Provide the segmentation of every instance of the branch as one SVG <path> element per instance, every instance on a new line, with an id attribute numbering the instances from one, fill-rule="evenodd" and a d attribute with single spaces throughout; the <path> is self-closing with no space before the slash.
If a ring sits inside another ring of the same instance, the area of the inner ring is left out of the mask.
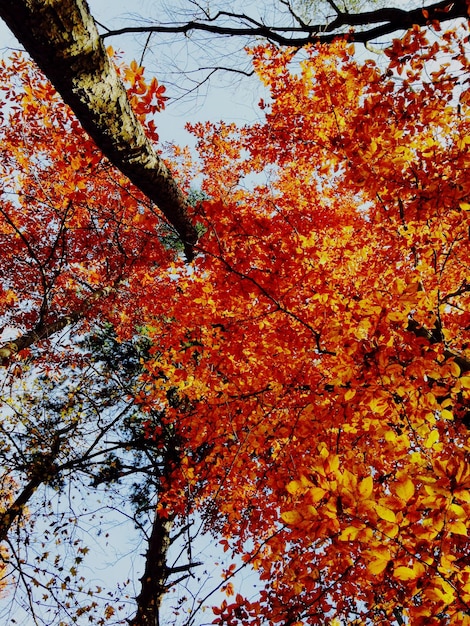
<path id="1" fill-rule="evenodd" d="M 182 24 L 161 24 L 153 26 L 129 27 L 113 30 L 109 30 L 102 34 L 102 38 L 131 33 L 160 33 L 187 34 L 194 31 L 201 31 L 229 37 L 262 37 L 273 43 L 283 46 L 302 47 L 311 43 L 329 43 L 338 38 L 346 38 L 350 41 L 366 43 L 373 39 L 399 31 L 407 30 L 415 25 L 426 26 L 434 21 L 445 22 L 458 18 L 469 18 L 466 0 L 442 0 L 426 7 L 407 10 L 391 7 L 353 14 L 342 12 L 336 7 L 337 15 L 331 23 L 307 24 L 295 27 L 281 27 L 264 25 L 244 14 L 220 12 L 213 18 L 200 21 L 193 20 Z M 234 21 L 234 26 L 219 25 L 214 22 L 220 17 L 231 17 Z M 379 26 L 356 32 L 351 32 L 351 27 L 365 27 L 378 23 Z M 347 32 L 334 32 L 340 29 Z"/>
<path id="2" fill-rule="evenodd" d="M 428 329 L 418 323 L 414 319 L 410 319 L 406 328 L 407 331 L 412 333 L 417 337 L 424 338 L 431 344 L 441 343 L 444 344 L 444 339 L 442 335 L 442 331 L 437 323 L 432 329 Z M 470 361 L 464 354 L 445 348 L 443 353 L 446 360 L 453 360 L 459 367 L 462 373 L 466 373 L 470 371 Z"/>
<path id="3" fill-rule="evenodd" d="M 171 567 L 167 569 L 169 575 L 182 572 L 189 572 L 192 568 L 203 565 L 203 562 L 193 562 L 183 565 L 179 566 Z"/>
<path id="4" fill-rule="evenodd" d="M 184 244 L 187 257 L 192 259 L 192 248 L 197 239 L 197 234 L 187 215 L 188 205 L 175 180 L 145 134 L 144 128 L 133 112 L 124 86 L 109 59 L 85 0 L 3 0 L 0 4 L 0 16 L 53 84 L 64 100 L 71 108 L 84 128 L 109 160 L 129 178 L 150 200 L 156 204 L 176 230 Z"/>
<path id="5" fill-rule="evenodd" d="M 36 343 L 46 339 L 63 330 L 68 326 L 80 320 L 84 315 L 84 311 L 79 312 L 74 312 L 59 318 L 55 321 L 47 324 L 43 322 L 30 331 L 20 336 L 16 339 L 3 344 L 0 348 L 0 366 L 7 367 L 18 352 L 29 348 Z"/>
<path id="6" fill-rule="evenodd" d="M 82 302 L 81 307 L 77 310 L 63 315 L 52 321 L 46 321 L 42 315 L 36 326 L 31 330 L 13 340 L 0 345 L 0 367 L 8 367 L 14 358 L 16 354 L 22 350 L 26 350 L 38 342 L 47 339 L 55 334 L 60 332 L 69 326 L 78 322 L 84 318 L 89 310 L 99 299 L 108 295 L 120 285 L 123 279 L 121 277 L 115 280 L 113 284 L 95 291 L 92 295 Z"/>
<path id="7" fill-rule="evenodd" d="M 60 452 L 61 445 L 66 439 L 62 438 L 59 433 L 56 433 L 53 439 L 50 452 L 40 454 L 36 460 L 32 465 L 29 472 L 30 478 L 28 482 L 17 497 L 15 501 L 0 514 L 0 542 L 5 541 L 12 525 L 24 512 L 28 503 L 41 484 L 46 483 L 56 476 L 59 472 L 59 468 L 55 462 Z"/>
<path id="8" fill-rule="evenodd" d="M 14 521 L 22 515 L 29 501 L 43 481 L 38 473 L 26 484 L 22 491 L 18 496 L 15 501 L 0 514 L 0 542 L 6 541 L 7 535 Z"/>

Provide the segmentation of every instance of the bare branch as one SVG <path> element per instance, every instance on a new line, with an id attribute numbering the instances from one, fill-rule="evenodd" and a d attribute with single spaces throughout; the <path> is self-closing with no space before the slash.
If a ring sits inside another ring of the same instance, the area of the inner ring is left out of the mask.
<path id="1" fill-rule="evenodd" d="M 308 24 L 292 27 L 268 26 L 244 14 L 239 14 L 222 11 L 212 18 L 207 18 L 201 21 L 194 20 L 178 24 L 158 24 L 150 26 L 127 27 L 102 33 L 102 38 L 131 33 L 187 34 L 194 31 L 201 31 L 217 35 L 233 37 L 262 37 L 271 42 L 283 46 L 302 47 L 311 43 L 329 43 L 338 37 L 362 43 L 366 43 L 373 39 L 408 29 L 414 25 L 425 26 L 435 21 L 444 22 L 458 18 L 468 19 L 466 0 L 442 0 L 426 7 L 407 10 L 393 7 L 387 7 L 356 14 L 341 12 L 334 2 L 330 2 L 337 15 L 331 23 Z M 233 19 L 233 25 L 217 24 L 217 20 L 228 17 Z M 366 27 L 377 23 L 379 26 L 351 33 L 351 27 Z"/>

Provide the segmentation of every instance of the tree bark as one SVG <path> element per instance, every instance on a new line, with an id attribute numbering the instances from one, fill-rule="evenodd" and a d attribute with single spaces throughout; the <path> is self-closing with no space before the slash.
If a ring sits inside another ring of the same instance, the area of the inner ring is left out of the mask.
<path id="1" fill-rule="evenodd" d="M 193 246 L 197 239 L 197 234 L 187 215 L 187 203 L 178 185 L 146 136 L 144 129 L 132 111 L 125 88 L 107 54 L 85 0 L 1 0 L 0 5 L 0 16 L 53 84 L 64 100 L 71 108 L 82 125 L 110 161 L 126 175 L 163 213 L 176 230 L 185 246 L 187 256 L 191 260 Z"/>
<path id="2" fill-rule="evenodd" d="M 29 348 L 38 342 L 49 338 L 81 320 L 85 317 L 88 310 L 98 299 L 107 295 L 119 286 L 121 279 L 117 279 L 114 284 L 98 290 L 93 293 L 87 300 L 83 301 L 82 306 L 79 310 L 73 311 L 51 320 L 45 319 L 41 316 L 35 327 L 13 340 L 0 344 L 0 367 L 8 367 L 15 359 L 18 352 Z"/>
<path id="3" fill-rule="evenodd" d="M 154 517 L 151 533 L 148 542 L 148 547 L 145 560 L 145 569 L 141 581 L 141 590 L 136 599 L 137 609 L 134 618 L 129 622 L 129 626 L 160 626 L 159 612 L 162 600 L 167 590 L 167 579 L 170 573 L 167 563 L 167 554 L 171 543 L 170 534 L 173 523 L 171 518 L 162 518 L 156 510 Z"/>
<path id="4" fill-rule="evenodd" d="M 84 313 L 76 312 L 62 317 L 48 324 L 41 324 L 30 331 L 13 340 L 0 345 L 0 367 L 5 367 L 9 366 L 16 356 L 18 352 L 29 348 L 36 343 L 46 339 L 63 330 L 68 326 L 78 321 L 83 317 Z"/>

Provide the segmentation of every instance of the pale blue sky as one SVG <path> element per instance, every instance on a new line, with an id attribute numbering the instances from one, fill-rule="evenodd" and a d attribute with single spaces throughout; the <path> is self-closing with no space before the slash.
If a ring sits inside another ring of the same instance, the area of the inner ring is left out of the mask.
<path id="1" fill-rule="evenodd" d="M 261 96 L 262 89 L 256 78 L 239 80 L 232 74 L 220 73 L 211 80 L 208 89 L 204 87 L 189 96 L 177 100 L 181 95 L 177 87 L 182 83 L 181 77 L 172 73 L 171 63 L 175 61 L 179 67 L 194 69 L 196 61 L 187 57 L 184 42 L 172 43 L 172 36 L 160 36 L 152 39 L 143 64 L 149 76 L 155 75 L 160 82 L 167 85 L 167 94 L 173 97 L 167 104 L 167 109 L 157 117 L 157 121 L 161 142 L 171 141 L 181 144 L 191 143 L 191 138 L 184 129 L 185 122 L 210 121 L 233 121 L 241 124 L 252 121 L 258 116 L 257 104 Z M 136 0 L 132 3 L 127 0 L 89 0 L 90 11 L 97 21 L 103 23 L 110 28 L 116 28 L 139 24 L 139 16 L 156 17 L 165 21 L 165 11 L 170 2 L 163 0 Z M 125 35 L 106 39 L 106 44 L 124 52 L 126 59 L 136 58 L 139 62 L 142 52 L 142 48 L 146 36 Z M 240 42 L 224 40 L 225 54 L 233 47 L 233 51 L 240 47 Z M 259 2 L 251 0 L 245 0 L 241 3 L 245 9 L 248 5 L 255 7 Z M 230 65 L 231 55 L 223 61 L 226 66 Z M 174 86 L 168 84 L 165 79 L 174 81 Z M 201 58 L 204 64 L 211 60 Z"/>

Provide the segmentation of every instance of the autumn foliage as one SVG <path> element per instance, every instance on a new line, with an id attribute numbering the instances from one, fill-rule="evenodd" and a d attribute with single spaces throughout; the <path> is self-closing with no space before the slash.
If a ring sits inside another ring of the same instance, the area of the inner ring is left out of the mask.
<path id="1" fill-rule="evenodd" d="M 202 172 L 204 200 L 195 205 L 193 218 L 203 233 L 191 268 L 169 244 L 155 211 L 99 154 L 45 80 L 19 55 L 1 69 L 0 84 L 5 94 L 2 124 L 1 301 L 4 323 L 18 335 L 36 332 L 41 340 L 28 346 L 37 365 L 54 362 L 54 347 L 46 328 L 67 319 L 87 325 L 109 320 L 123 339 L 143 327 L 152 344 L 136 403 L 145 411 L 165 407 L 165 420 L 179 435 L 181 454 L 159 503 L 161 515 L 175 516 L 197 509 L 224 547 L 256 571 L 264 586 L 258 595 L 233 595 L 237 567 L 227 571 L 227 601 L 214 609 L 214 624 L 234 624 L 470 624 L 470 578 L 468 524 L 470 512 L 469 426 L 470 422 L 470 146 L 468 32 L 461 28 L 429 41 L 419 28 L 394 42 L 383 65 L 355 60 L 353 46 L 341 43 L 294 51 L 260 46 L 251 51 L 254 67 L 269 94 L 261 104 L 262 120 L 248 127 L 209 123 L 191 128 L 198 138 L 199 159 L 189 165 L 184 151 L 176 150 L 172 167 L 184 181 Z M 142 119 L 163 103 L 159 84 L 141 82 L 141 70 L 135 65 L 125 72 Z M 26 352 L 11 362 L 17 376 Z M 2 357 L 13 356 L 7 345 Z"/>

